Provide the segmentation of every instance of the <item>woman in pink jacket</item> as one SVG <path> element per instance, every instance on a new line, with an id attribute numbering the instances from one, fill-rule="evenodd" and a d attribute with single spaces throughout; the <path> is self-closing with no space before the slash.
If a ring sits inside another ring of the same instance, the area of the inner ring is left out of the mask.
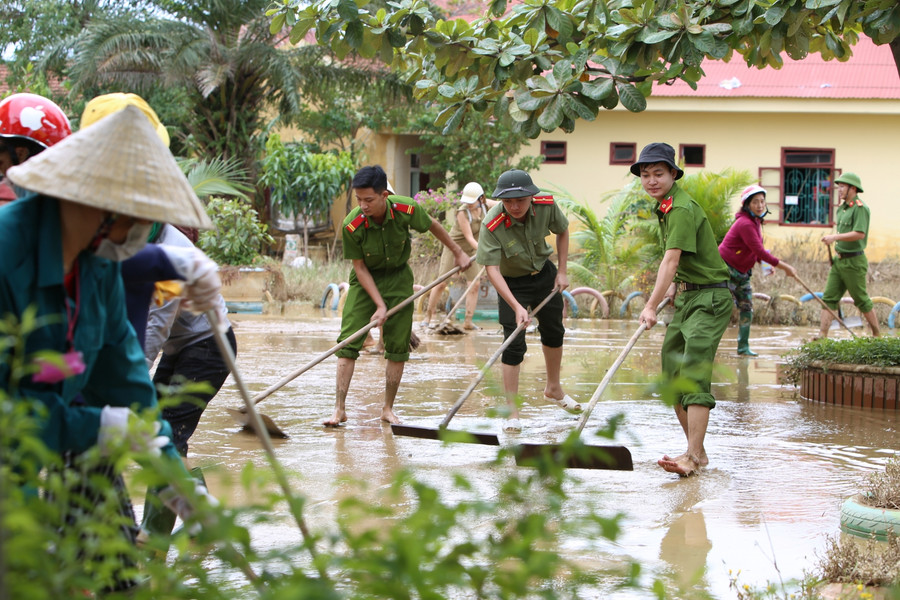
<path id="1" fill-rule="evenodd" d="M 749 347 L 749 333 L 752 320 L 752 291 L 750 280 L 753 265 L 763 260 L 780 269 L 792 277 L 796 277 L 796 271 L 793 267 L 769 253 L 763 246 L 761 227 L 763 219 L 768 212 L 766 206 L 766 190 L 758 185 L 750 185 L 741 194 L 742 206 L 736 217 L 734 222 L 719 247 L 719 252 L 729 269 L 730 275 L 729 287 L 732 292 L 735 304 L 740 311 L 738 345 L 738 354 L 752 356 L 757 356 Z"/>

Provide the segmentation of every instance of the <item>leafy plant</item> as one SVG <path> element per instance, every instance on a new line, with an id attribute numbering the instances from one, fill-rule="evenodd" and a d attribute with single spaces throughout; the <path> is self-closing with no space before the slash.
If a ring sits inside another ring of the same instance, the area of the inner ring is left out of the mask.
<path id="1" fill-rule="evenodd" d="M 261 183 L 270 189 L 272 202 L 282 214 L 302 222 L 303 238 L 303 255 L 308 258 L 308 244 L 310 228 L 319 223 L 330 223 L 330 212 L 334 199 L 348 187 L 355 170 L 355 164 L 351 153 L 346 151 L 319 153 L 312 152 L 302 144 L 283 144 L 278 134 L 272 134 L 266 144 L 266 155 L 263 161 Z"/>
<path id="2" fill-rule="evenodd" d="M 499 118 L 513 118 L 517 130 L 534 139 L 543 131 L 573 131 L 578 120 L 595 120 L 603 109 L 612 109 L 620 105 L 633 112 L 643 111 L 654 86 L 681 80 L 695 88 L 703 73 L 703 61 L 727 59 L 738 53 L 750 66 L 779 68 L 786 56 L 799 60 L 814 52 L 827 59 L 845 59 L 862 33 L 878 44 L 892 44 L 896 57 L 900 32 L 900 5 L 889 0 L 778 0 L 758 2 L 727 0 L 688 0 L 676 2 L 634 2 L 630 1 L 574 2 L 566 0 L 526 3 L 492 0 L 475 19 L 441 18 L 433 13 L 430 0 L 408 0 L 369 10 L 354 10 L 350 3 L 325 0 L 306 2 L 279 0 L 268 11 L 273 32 L 289 27 L 292 42 L 297 43 L 314 29 L 317 43 L 343 57 L 353 52 L 366 59 L 378 59 L 413 86 L 417 100 L 441 106 L 435 123 L 447 133 L 457 128 L 469 115 L 487 113 Z"/>
<path id="3" fill-rule="evenodd" d="M 407 150 L 407 154 L 420 153 L 429 158 L 421 164 L 421 171 L 443 182 L 445 187 L 453 186 L 461 188 L 470 181 L 475 181 L 487 188 L 494 183 L 502 172 L 512 168 L 529 171 L 540 166 L 543 161 L 542 155 L 523 156 L 519 153 L 528 141 L 528 137 L 514 131 L 508 119 L 495 119 L 483 114 L 476 114 L 465 120 L 458 129 L 448 132 L 434 123 L 438 110 L 432 104 L 403 127 L 409 132 L 417 135 L 422 145 Z"/>
<path id="4" fill-rule="evenodd" d="M 633 238 L 632 229 L 636 222 L 634 213 L 630 208 L 636 199 L 630 187 L 606 196 L 610 203 L 605 216 L 601 218 L 585 203 L 578 202 L 565 192 L 560 193 L 554 192 L 563 208 L 575 217 L 580 224 L 571 237 L 577 243 L 570 258 L 569 271 L 579 281 L 586 285 L 602 291 L 609 290 L 622 293 L 632 286 L 637 276 L 646 265 L 651 244 L 646 237 Z"/>
<path id="5" fill-rule="evenodd" d="M 253 192 L 254 188 L 247 183 L 247 174 L 238 160 L 217 158 L 209 160 L 192 159 L 177 159 L 178 163 L 195 192 L 201 199 L 211 196 L 231 196 L 245 200 L 249 200 L 247 195 Z"/>
<path id="6" fill-rule="evenodd" d="M 268 226 L 260 222 L 256 211 L 247 204 L 239 200 L 213 197 L 209 199 L 206 210 L 217 229 L 201 232 L 197 245 L 212 259 L 220 264 L 241 265 L 253 264 L 259 257 L 262 244 L 270 244 L 275 241 L 268 233 Z"/>
<path id="7" fill-rule="evenodd" d="M 839 340 L 829 338 L 814 340 L 785 355 L 786 362 L 785 381 L 796 385 L 800 380 L 801 372 L 809 367 L 812 362 L 819 362 L 839 364 L 857 364 L 881 367 L 900 366 L 900 337 L 887 336 L 883 337 L 863 337 Z"/>
<path id="8" fill-rule="evenodd" d="M 239 478 L 253 504 L 232 509 L 221 506 L 198 506 L 196 518 L 203 528 L 190 538 L 185 527 L 173 535 L 174 559 L 163 559 L 168 542 L 151 537 L 145 546 L 130 545 L 121 534 L 131 519 L 117 512 L 118 493 L 104 476 L 92 476 L 93 470 L 138 459 L 146 466 L 130 478 L 140 485 L 175 484 L 174 467 L 147 454 L 132 455 L 125 440 L 112 459 L 101 457 L 95 447 L 79 457 L 80 469 L 67 468 L 37 440 L 34 413 L 26 400 L 12 399 L 0 390 L 0 546 L 4 560 L 0 574 L 0 596 L 22 598 L 119 597 L 108 590 L 126 577 L 140 581 L 127 595 L 136 600 L 160 598 L 205 600 L 256 597 L 267 599 L 310 597 L 327 599 L 476 597 L 483 598 L 583 597 L 596 588 L 600 575 L 586 571 L 557 551 L 565 536 L 576 531 L 581 536 L 614 540 L 620 529 L 621 515 L 602 516 L 590 505 L 585 516 L 574 517 L 566 507 L 567 472 L 564 467 L 566 454 L 585 452 L 585 441 L 574 431 L 561 446 L 562 457 L 547 455 L 535 459 L 532 470 L 508 472 L 493 494 L 484 495 L 481 489 L 459 475 L 449 497 L 405 471 L 399 474 L 378 503 L 349 496 L 341 502 L 336 531 L 328 537 L 303 529 L 303 543 L 261 552 L 254 551 L 245 523 L 280 527 L 284 503 L 299 515 L 306 501 L 285 486 L 273 492 L 276 461 L 266 470 L 247 464 Z M 10 349 L 23 347 L 21 328 L 9 318 L 0 323 L 0 357 L 8 365 Z M 635 586 L 640 567 L 630 563 L 618 579 Z M 87 476 L 95 493 L 88 501 L 80 494 Z M 617 418 L 598 435 L 614 437 Z M 508 450 L 503 452 L 497 465 L 509 460 Z M 232 572 L 241 572 L 245 579 L 236 579 Z M 36 469 L 35 458 L 47 469 Z M 30 492 L 39 488 L 47 493 L 40 495 Z"/>

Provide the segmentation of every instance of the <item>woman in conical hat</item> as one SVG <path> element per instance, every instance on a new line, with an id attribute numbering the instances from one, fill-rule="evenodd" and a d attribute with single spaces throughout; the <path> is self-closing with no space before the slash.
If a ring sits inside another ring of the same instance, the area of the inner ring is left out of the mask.
<path id="1" fill-rule="evenodd" d="M 67 138 L 6 173 L 13 183 L 35 193 L 0 209 L 0 315 L 21 319 L 29 307 L 37 307 L 37 318 L 47 318 L 48 323 L 32 332 L 25 342 L 24 357 L 39 351 L 57 352 L 64 360 L 41 364 L 38 373 L 13 382 L 8 359 L 0 360 L 0 386 L 8 393 L 42 403 L 46 409 L 39 418 L 39 435 L 49 450 L 77 455 L 97 445 L 102 452 L 110 451 L 125 438 L 136 450 L 167 455 L 189 477 L 171 440 L 171 429 L 161 420 L 154 435 L 127 429 L 134 414 L 128 407 L 156 410 L 157 402 L 140 345 L 126 317 L 123 289 L 118 264 L 97 254 L 111 245 L 119 257 L 144 244 L 150 221 L 165 221 L 208 229 L 212 223 L 171 154 L 142 112 L 131 106 Z M 200 495 L 186 499 L 178 492 L 172 496 L 188 519 Z M 114 587 L 125 587 L 132 581 L 110 581 Z"/>

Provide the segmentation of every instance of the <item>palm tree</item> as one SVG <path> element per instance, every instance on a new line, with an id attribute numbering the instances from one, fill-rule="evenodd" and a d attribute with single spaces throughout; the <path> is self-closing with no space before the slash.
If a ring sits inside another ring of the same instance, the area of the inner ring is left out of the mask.
<path id="1" fill-rule="evenodd" d="M 569 269 L 576 281 L 602 291 L 611 290 L 620 295 L 633 285 L 636 276 L 642 271 L 652 244 L 644 238 L 631 239 L 633 235 L 631 230 L 638 222 L 631 208 L 636 200 L 631 185 L 621 190 L 608 195 L 603 199 L 611 202 L 605 216 L 601 218 L 585 203 L 577 202 L 566 191 L 554 192 L 563 208 L 577 219 L 581 226 L 573 232 L 572 239 L 576 243 Z"/>
<path id="2" fill-rule="evenodd" d="M 302 105 L 304 87 L 319 87 L 346 78 L 368 79 L 372 75 L 361 68 L 349 68 L 327 58 L 324 50 L 314 45 L 294 47 L 286 43 L 287 33 L 271 33 L 265 12 L 271 0 L 154 0 L 157 10 L 151 18 L 140 18 L 132 14 L 115 14 L 90 21 L 73 40 L 64 40 L 45 56 L 44 64 L 58 64 L 60 55 L 68 56 L 67 69 L 73 95 L 96 89 L 146 92 L 168 90 L 170 99 L 182 108 L 183 121 L 175 134 L 185 153 L 209 159 L 237 159 L 254 182 L 257 170 L 257 157 L 263 147 L 269 111 L 281 114 L 297 113 Z"/>

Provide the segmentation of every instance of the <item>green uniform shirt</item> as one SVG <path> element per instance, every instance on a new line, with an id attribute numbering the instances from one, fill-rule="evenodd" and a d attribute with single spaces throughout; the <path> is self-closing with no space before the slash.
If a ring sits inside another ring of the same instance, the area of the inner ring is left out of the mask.
<path id="1" fill-rule="evenodd" d="M 487 266 L 499 266 L 500 272 L 504 277 L 518 277 L 532 274 L 540 271 L 553 251 L 545 238 L 549 233 L 560 234 L 568 229 L 568 220 L 551 198 L 543 197 L 535 197 L 524 223 L 511 218 L 505 211 L 502 203 L 496 205 L 490 209 L 482 222 L 476 258 L 477 263 Z"/>
<path id="2" fill-rule="evenodd" d="M 387 200 L 387 209 L 383 223 L 378 224 L 364 216 L 358 206 L 344 220 L 342 229 L 343 255 L 346 260 L 363 259 L 369 271 L 397 269 L 406 265 L 410 256 L 411 246 L 410 228 L 422 232 L 428 231 L 433 221 L 425 210 L 418 207 L 412 198 L 401 196 L 389 196 Z"/>
<path id="3" fill-rule="evenodd" d="M 866 249 L 870 216 L 870 209 L 861 202 L 857 197 L 849 206 L 845 201 L 838 207 L 836 217 L 836 226 L 838 234 L 850 232 L 861 232 L 866 235 L 861 239 L 856 241 L 836 241 L 835 246 L 835 252 L 842 253 L 862 252 Z"/>
<path id="4" fill-rule="evenodd" d="M 679 248 L 682 252 L 674 281 L 703 285 L 724 282 L 729 279 L 728 269 L 719 252 L 713 232 L 704 211 L 697 202 L 675 184 L 664 201 L 659 204 L 656 210 L 666 250 Z"/>

